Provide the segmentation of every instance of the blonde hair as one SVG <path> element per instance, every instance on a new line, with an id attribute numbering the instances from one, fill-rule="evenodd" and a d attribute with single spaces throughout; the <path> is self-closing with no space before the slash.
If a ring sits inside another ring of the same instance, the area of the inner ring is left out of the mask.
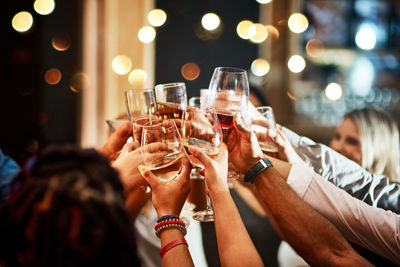
<path id="1" fill-rule="evenodd" d="M 372 173 L 378 174 L 382 174 L 389 177 L 390 181 L 400 182 L 400 159 L 399 130 L 396 121 L 390 117 L 390 115 L 383 111 L 371 108 L 356 109 L 344 116 L 350 119 L 357 125 L 361 145 L 362 161 L 361 166 Z"/>

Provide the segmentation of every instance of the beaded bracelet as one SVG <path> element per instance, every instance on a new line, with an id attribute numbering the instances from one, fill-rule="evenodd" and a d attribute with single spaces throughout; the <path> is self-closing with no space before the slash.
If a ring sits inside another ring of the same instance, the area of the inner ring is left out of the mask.
<path id="1" fill-rule="evenodd" d="M 178 245 L 183 244 L 187 246 L 188 246 L 188 244 L 184 237 L 179 239 L 175 239 L 177 240 L 172 241 L 163 247 L 160 251 L 160 257 L 162 258 L 166 252 L 167 252 L 174 247 Z"/>
<path id="2" fill-rule="evenodd" d="M 175 228 L 181 231 L 184 236 L 186 235 L 187 231 L 185 227 L 179 224 L 166 224 L 166 225 L 159 227 L 156 231 L 156 235 L 159 239 L 160 237 L 160 233 L 165 230 L 172 228 Z"/>
<path id="3" fill-rule="evenodd" d="M 175 215 L 167 215 L 163 216 L 157 220 L 157 224 L 158 223 L 165 220 L 170 219 L 179 219 L 179 217 Z"/>
<path id="4" fill-rule="evenodd" d="M 179 218 L 175 219 L 170 219 L 164 220 L 159 222 L 155 225 L 154 230 L 156 230 L 160 227 L 168 224 L 179 224 L 185 227 L 186 226 L 184 222 Z"/>

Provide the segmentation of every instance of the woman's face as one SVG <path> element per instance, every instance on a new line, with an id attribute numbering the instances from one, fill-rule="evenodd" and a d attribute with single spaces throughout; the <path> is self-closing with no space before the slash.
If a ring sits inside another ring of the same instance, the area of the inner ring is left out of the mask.
<path id="1" fill-rule="evenodd" d="M 342 122 L 340 126 L 336 130 L 334 136 L 329 145 L 330 147 L 339 153 L 361 165 L 362 160 L 361 149 L 361 144 L 359 138 L 358 130 L 355 123 L 349 118 L 345 118 Z"/>

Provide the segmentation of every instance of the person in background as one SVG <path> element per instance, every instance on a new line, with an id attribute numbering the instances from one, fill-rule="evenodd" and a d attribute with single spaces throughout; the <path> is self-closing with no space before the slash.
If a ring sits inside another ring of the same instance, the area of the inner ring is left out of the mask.
<path id="1" fill-rule="evenodd" d="M 399 199 L 394 196 L 399 194 L 396 183 L 400 178 L 399 168 L 400 164 L 399 133 L 397 124 L 386 112 L 372 108 L 366 108 L 353 111 L 345 115 L 343 121 L 336 130 L 333 138 L 330 143 L 330 147 L 337 152 L 358 164 L 369 172 L 379 175 L 387 176 L 392 184 L 389 189 L 393 200 Z M 350 173 L 344 175 L 346 168 L 344 164 L 341 171 L 341 164 L 334 161 L 335 157 L 326 157 L 331 160 L 322 165 L 314 164 L 318 157 L 312 158 L 310 152 L 311 149 L 316 150 L 315 145 L 304 154 L 300 152 L 306 151 L 306 149 L 298 149 L 300 153 L 298 156 L 286 136 L 282 131 L 278 131 L 278 143 L 284 152 L 281 158 L 287 160 L 292 163 L 297 162 L 304 162 L 303 159 L 307 161 L 316 171 L 320 171 L 323 174 L 335 173 L 337 177 L 343 177 L 337 183 L 349 193 L 357 186 L 357 190 L 353 190 L 353 195 L 357 195 L 357 191 L 363 191 L 357 184 L 361 177 Z M 291 264 L 301 265 L 305 264 L 284 241 L 279 250 L 279 258 L 282 266 L 291 266 Z M 388 265 L 392 263 L 372 253 L 362 250 L 361 254 L 375 264 L 380 265 Z M 368 203 L 371 199 L 363 195 L 360 198 Z M 396 203 L 392 205 L 385 204 L 385 206 L 396 207 Z M 381 191 L 378 186 L 374 188 Z M 325 160 L 322 156 L 321 162 Z M 400 208 L 397 206 L 397 213 Z M 306 147 L 303 142 L 302 147 Z M 290 132 L 288 136 L 292 136 Z"/>
<path id="2" fill-rule="evenodd" d="M 397 123 L 384 111 L 372 108 L 364 108 L 355 110 L 345 115 L 343 121 L 336 130 L 334 136 L 329 145 L 334 150 L 357 163 L 368 171 L 375 174 L 381 174 L 389 177 L 390 181 L 396 182 L 400 182 L 400 158 L 399 131 Z"/>

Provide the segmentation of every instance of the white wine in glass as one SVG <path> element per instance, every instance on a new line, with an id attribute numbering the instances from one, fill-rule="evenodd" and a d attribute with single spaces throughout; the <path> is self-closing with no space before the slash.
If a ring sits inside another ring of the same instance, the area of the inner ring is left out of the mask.
<path id="1" fill-rule="evenodd" d="M 169 181 L 178 176 L 182 168 L 182 161 L 184 154 L 182 147 L 180 135 L 176 125 L 173 120 L 166 120 L 161 123 L 154 123 L 151 121 L 143 125 L 141 147 L 143 159 L 143 165 L 141 165 L 141 169 L 150 170 L 161 180 L 165 182 Z"/>

